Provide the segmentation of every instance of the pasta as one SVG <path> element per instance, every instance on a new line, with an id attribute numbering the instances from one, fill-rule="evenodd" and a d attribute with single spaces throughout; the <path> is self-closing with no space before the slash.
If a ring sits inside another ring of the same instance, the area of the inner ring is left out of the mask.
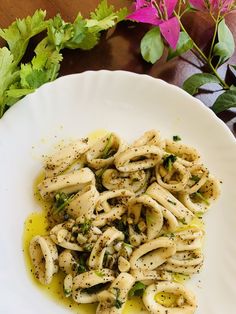
<path id="1" fill-rule="evenodd" d="M 141 296 L 145 307 L 150 313 L 171 314 L 194 314 L 197 304 L 194 294 L 181 283 L 176 282 L 175 275 L 191 276 L 199 272 L 204 260 L 202 250 L 205 233 L 201 224 L 197 223 L 220 193 L 219 183 L 202 163 L 197 150 L 184 144 L 179 140 L 162 139 L 159 131 L 150 130 L 129 145 L 115 133 L 108 134 L 91 144 L 85 138 L 59 148 L 59 152 L 45 158 L 44 170 L 45 176 L 38 186 L 38 190 L 42 198 L 52 206 L 48 214 L 49 220 L 49 231 L 47 236 L 36 235 L 31 241 L 29 249 L 35 276 L 43 285 L 47 285 L 52 281 L 54 274 L 60 271 L 64 273 L 64 294 L 78 304 L 97 303 L 96 314 L 121 314 L 127 300 L 135 295 Z"/>

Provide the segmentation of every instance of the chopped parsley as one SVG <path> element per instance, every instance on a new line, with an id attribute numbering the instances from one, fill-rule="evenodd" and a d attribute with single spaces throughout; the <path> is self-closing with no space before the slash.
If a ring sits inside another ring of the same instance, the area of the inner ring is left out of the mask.
<path id="1" fill-rule="evenodd" d="M 96 270 L 94 271 L 97 276 L 102 278 L 103 276 L 104 278 L 104 273 L 101 271 Z"/>
<path id="2" fill-rule="evenodd" d="M 198 183 L 200 179 L 197 175 L 193 175 L 190 177 L 190 181 L 191 180 L 197 183 L 197 181 Z"/>
<path id="3" fill-rule="evenodd" d="M 54 214 L 56 214 L 62 211 L 72 200 L 75 194 L 69 195 L 63 192 L 60 192 L 56 194 L 54 198 L 55 201 Z"/>
<path id="4" fill-rule="evenodd" d="M 193 195 L 200 199 L 201 200 L 207 205 L 209 206 L 210 204 L 207 198 L 204 197 L 202 193 L 198 191 L 199 192 L 194 193 Z"/>
<path id="5" fill-rule="evenodd" d="M 171 171 L 173 166 L 173 164 L 177 159 L 177 157 L 176 156 L 171 154 L 172 155 L 169 155 L 165 157 L 164 156 L 163 164 L 164 168 L 168 170 L 169 171 Z"/>
<path id="6" fill-rule="evenodd" d="M 186 218 L 181 218 L 183 219 L 179 219 L 179 220 L 182 224 L 187 225 L 187 223 L 185 219 Z"/>
<path id="7" fill-rule="evenodd" d="M 110 157 L 114 152 L 114 149 L 112 149 L 113 140 L 113 136 L 112 132 L 109 136 L 107 143 L 102 153 L 101 158 L 105 159 Z"/>
<path id="8" fill-rule="evenodd" d="M 138 296 L 142 296 L 146 288 L 146 284 L 145 286 L 142 282 L 138 281 L 138 283 L 137 281 L 131 289 L 130 288 L 129 294 L 128 292 L 129 297 Z"/>
<path id="9" fill-rule="evenodd" d="M 119 298 L 120 294 L 120 289 L 118 288 L 112 288 L 116 291 L 115 296 L 114 306 L 118 309 L 120 309 L 122 307 L 123 303 Z"/>
<path id="10" fill-rule="evenodd" d="M 92 224 L 91 220 L 89 220 L 85 219 L 84 223 L 82 223 L 78 225 L 83 235 L 86 235 L 89 231 L 91 227 L 91 222 Z"/>
<path id="11" fill-rule="evenodd" d="M 176 141 L 181 141 L 181 139 L 178 135 L 174 135 L 173 137 L 173 141 L 178 142 Z"/>

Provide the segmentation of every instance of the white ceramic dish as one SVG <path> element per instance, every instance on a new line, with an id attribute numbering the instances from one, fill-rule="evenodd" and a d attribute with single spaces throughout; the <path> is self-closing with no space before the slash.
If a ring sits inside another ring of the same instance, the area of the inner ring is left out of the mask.
<path id="1" fill-rule="evenodd" d="M 40 155 L 49 150 L 52 145 L 63 138 L 82 137 L 94 130 L 103 128 L 114 131 L 129 140 L 141 135 L 143 131 L 154 128 L 159 129 L 164 137 L 180 135 L 184 143 L 194 146 L 198 149 L 210 171 L 223 181 L 221 197 L 212 207 L 206 216 L 207 230 L 205 249 L 205 263 L 201 274 L 195 277 L 189 284 L 197 295 L 199 307 L 196 314 L 235 314 L 236 298 L 236 204 L 235 198 L 236 160 L 236 141 L 228 129 L 209 109 L 177 87 L 169 85 L 162 81 L 143 75 L 138 75 L 120 71 L 113 72 L 99 71 L 67 76 L 45 85 L 33 94 L 25 98 L 8 111 L 0 121 L 0 164 L 1 182 L 0 186 L 1 214 L 0 238 L 1 244 L 0 273 L 1 282 L 0 289 L 0 312 L 6 314 L 21 313 L 48 314 L 69 312 L 64 307 L 45 297 L 29 279 L 25 267 L 22 250 L 22 237 L 24 221 L 28 214 L 39 208 L 33 199 L 32 184 L 41 167 Z"/>

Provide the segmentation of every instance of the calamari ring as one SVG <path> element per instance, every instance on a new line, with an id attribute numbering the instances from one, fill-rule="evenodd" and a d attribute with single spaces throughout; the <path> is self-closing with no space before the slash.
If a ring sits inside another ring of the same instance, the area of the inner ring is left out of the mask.
<path id="1" fill-rule="evenodd" d="M 191 194 L 183 193 L 179 193 L 179 199 L 191 212 L 196 213 L 205 213 L 208 209 L 211 203 L 217 199 L 219 197 L 220 193 L 220 189 L 219 182 L 214 177 L 210 175 L 209 177 L 196 193 Z"/>
<path id="2" fill-rule="evenodd" d="M 147 184 L 148 179 L 150 175 L 149 174 L 149 173 L 143 170 L 135 172 L 122 172 L 122 173 L 115 169 L 106 169 L 102 176 L 102 182 L 103 186 L 107 188 L 109 190 L 126 189 L 131 191 L 135 193 L 139 193 L 144 189 Z"/>
<path id="3" fill-rule="evenodd" d="M 59 175 L 55 177 L 45 179 L 38 185 L 38 189 L 42 197 L 45 198 L 50 197 L 53 192 L 61 191 L 69 193 L 76 192 L 81 189 L 86 185 L 95 181 L 95 177 L 93 172 L 88 168 L 81 168 L 83 169 L 76 170 L 69 173 Z"/>
<path id="4" fill-rule="evenodd" d="M 68 214 L 74 218 L 82 217 L 81 218 L 91 219 L 97 201 L 99 197 L 99 194 L 95 186 L 90 184 L 86 186 L 74 196 L 72 201 L 70 202 L 68 208 L 67 206 L 67 210 Z"/>
<path id="5" fill-rule="evenodd" d="M 99 294 L 98 298 L 100 302 L 96 311 L 96 314 L 120 314 L 122 313 L 125 306 L 126 300 L 127 302 L 128 294 L 129 290 L 130 290 L 135 282 L 135 278 L 131 275 L 130 274 L 125 272 L 121 272 L 112 283 L 108 290 L 103 292 Z M 117 306 L 115 302 L 118 298 L 119 302 L 119 309 Z"/>
<path id="6" fill-rule="evenodd" d="M 133 147 L 137 147 L 145 145 L 153 145 L 157 146 L 161 148 L 163 148 L 165 144 L 163 140 L 161 139 L 160 132 L 156 130 L 150 130 L 148 131 L 147 131 L 131 145 Z"/>
<path id="7" fill-rule="evenodd" d="M 109 202 L 110 201 L 113 199 L 118 198 L 120 199 L 125 198 L 123 199 L 129 198 L 134 196 L 134 193 L 126 189 L 122 189 L 118 190 L 106 191 L 101 193 L 97 201 L 96 208 L 95 208 L 97 212 L 98 212 L 102 211 L 107 212 L 111 211 L 114 206 L 115 205 L 110 205 Z"/>
<path id="8" fill-rule="evenodd" d="M 93 303 L 98 301 L 98 292 L 96 293 L 89 293 L 85 290 L 83 289 L 88 289 L 97 285 L 104 284 L 104 288 L 106 288 L 105 284 L 114 280 L 115 279 L 113 270 L 108 269 L 104 269 L 97 271 L 99 270 L 94 270 L 82 273 L 73 278 L 72 293 L 73 300 L 78 303 Z"/>
<path id="9" fill-rule="evenodd" d="M 45 164 L 44 166 L 46 177 L 53 177 L 60 174 L 61 173 L 66 169 L 76 160 L 89 149 L 89 145 L 87 143 L 86 139 L 82 139 L 80 140 L 74 141 L 68 144 L 63 146 L 59 146 L 59 150 L 55 153 L 49 156 L 45 156 Z"/>
<path id="10" fill-rule="evenodd" d="M 183 191 L 189 179 L 190 175 L 190 173 L 188 169 L 180 163 L 176 161 L 176 162 L 173 163 L 172 168 L 169 172 L 165 170 L 162 164 L 156 166 L 156 174 L 157 182 L 164 188 L 170 191 L 174 192 Z M 178 177 L 182 178 L 178 181 L 172 178 L 174 174 L 178 173 Z M 159 171 L 161 167 L 163 171 Z M 162 177 L 162 172 L 164 172 L 163 175 Z"/>
<path id="11" fill-rule="evenodd" d="M 126 146 L 120 138 L 119 136 L 118 136 L 114 133 L 110 133 L 99 139 L 94 144 L 89 150 L 86 155 L 89 166 L 95 169 L 100 169 L 108 166 L 113 163 L 114 160 L 117 155 L 124 150 Z M 109 152 L 113 152 L 111 157 Z"/>
<path id="12" fill-rule="evenodd" d="M 143 206 L 145 206 L 146 211 L 145 218 L 146 216 L 147 236 L 147 240 L 151 240 L 157 237 L 163 225 L 163 220 L 162 207 L 148 195 L 142 195 L 140 196 L 135 198 L 131 198 L 128 203 L 128 216 L 133 217 L 134 217 L 134 219 L 133 223 L 137 224 L 140 218 L 142 207 Z"/>
<path id="13" fill-rule="evenodd" d="M 163 151 L 158 147 L 153 145 L 149 146 L 150 145 L 146 145 L 142 146 L 136 147 L 131 147 L 122 152 L 116 156 L 115 161 L 115 165 L 118 170 L 122 172 L 130 172 L 137 171 L 150 168 L 155 166 L 161 159 L 163 155 Z M 142 160 L 138 159 L 142 158 Z"/>
<path id="14" fill-rule="evenodd" d="M 42 284 L 46 285 L 50 283 L 54 274 L 58 271 L 58 267 L 56 263 L 58 259 L 58 254 L 56 246 L 50 238 L 51 237 L 45 236 L 39 236 L 37 235 L 31 240 L 29 248 L 30 255 L 32 262 L 34 266 L 34 270 L 35 276 Z"/>
<path id="15" fill-rule="evenodd" d="M 193 215 L 191 211 L 187 208 L 175 197 L 167 190 L 155 182 L 153 184 L 149 186 L 146 192 L 146 193 L 163 206 L 171 212 L 174 216 L 180 220 L 185 220 L 186 223 L 188 223 L 193 219 Z"/>
<path id="16" fill-rule="evenodd" d="M 59 224 L 54 226 L 51 230 L 50 232 L 50 236 L 53 242 L 58 245 L 66 249 L 70 250 L 79 251 L 83 251 L 83 248 L 73 241 L 73 243 L 71 240 L 72 234 L 71 230 L 75 223 L 75 221 L 71 219 L 68 222 Z"/>
<path id="17" fill-rule="evenodd" d="M 181 252 L 178 252 L 167 260 L 167 262 L 160 267 L 165 270 L 183 274 L 186 275 L 191 275 L 199 272 L 199 271 L 203 264 L 203 258 L 204 260 L 203 254 L 199 251 L 185 251 Z"/>
<path id="18" fill-rule="evenodd" d="M 180 142 L 178 142 L 171 140 L 166 140 L 166 144 L 165 149 L 168 153 L 173 154 L 178 157 L 177 160 L 182 164 L 185 166 L 191 166 L 199 161 L 200 157 L 199 154 L 195 148 L 185 145 Z"/>
<path id="19" fill-rule="evenodd" d="M 91 269 L 102 269 L 103 267 L 103 263 L 105 252 L 107 247 L 111 245 L 111 243 L 115 241 L 116 240 L 124 240 L 124 234 L 120 231 L 118 230 L 114 227 L 110 227 L 99 237 L 94 246 L 91 252 L 89 259 L 88 264 Z"/>
<path id="20" fill-rule="evenodd" d="M 154 314 L 158 313 L 159 314 L 193 314 L 197 308 L 195 296 L 181 284 L 172 282 L 158 282 L 147 287 L 144 293 L 143 297 L 143 301 L 145 306 L 150 313 Z M 177 301 L 177 306 L 173 307 L 166 307 L 158 303 L 155 299 L 155 296 L 159 293 L 171 293 L 179 297 Z"/>
<path id="21" fill-rule="evenodd" d="M 130 260 L 131 269 L 154 270 L 165 262 L 166 262 L 168 258 L 175 254 L 176 250 L 176 246 L 173 240 L 169 239 L 166 237 L 160 237 L 158 238 L 150 241 L 143 244 L 133 251 Z"/>

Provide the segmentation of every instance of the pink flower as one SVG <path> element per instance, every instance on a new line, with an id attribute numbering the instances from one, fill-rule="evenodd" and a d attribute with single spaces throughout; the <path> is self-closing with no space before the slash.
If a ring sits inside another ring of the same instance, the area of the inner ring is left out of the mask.
<path id="1" fill-rule="evenodd" d="M 135 6 L 135 11 L 127 16 L 128 19 L 143 23 L 147 23 L 156 26 L 160 26 L 160 31 L 162 35 L 167 41 L 171 48 L 176 49 L 179 37 L 180 31 L 180 27 L 179 22 L 177 17 L 173 16 L 174 10 L 178 1 L 179 0 L 162 0 L 158 3 L 154 0 L 147 1 L 145 0 L 137 0 Z"/>
<path id="2" fill-rule="evenodd" d="M 235 0 L 189 0 L 190 4 L 195 8 L 202 11 L 209 11 L 213 13 L 226 13 L 230 11 L 233 6 L 233 5 L 235 2 Z"/>

